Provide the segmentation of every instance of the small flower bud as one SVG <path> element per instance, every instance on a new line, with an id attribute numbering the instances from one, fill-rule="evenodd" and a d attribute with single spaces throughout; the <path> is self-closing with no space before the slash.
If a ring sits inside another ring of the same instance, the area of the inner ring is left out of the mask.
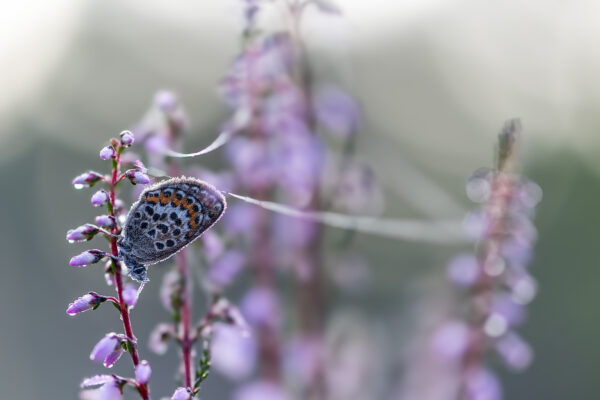
<path id="1" fill-rule="evenodd" d="M 82 253 L 71 258 L 69 265 L 71 266 L 82 267 L 99 262 L 101 259 L 107 255 L 104 251 L 93 249 L 92 250 L 88 250 Z"/>
<path id="2" fill-rule="evenodd" d="M 123 295 L 123 301 L 129 306 L 133 306 L 137 303 L 138 297 L 138 291 L 136 287 L 132 284 L 127 284 L 123 290 L 122 297 Z"/>
<path id="3" fill-rule="evenodd" d="M 104 190 L 103 189 L 98 191 L 92 196 L 91 201 L 92 204 L 97 207 L 101 206 L 108 202 L 109 198 L 109 197 L 108 193 Z"/>
<path id="4" fill-rule="evenodd" d="M 166 112 L 172 111 L 177 105 L 177 99 L 174 93 L 170 91 L 165 90 L 161 90 L 156 93 L 154 97 L 154 102 L 157 107 L 163 111 Z"/>
<path id="5" fill-rule="evenodd" d="M 109 333 L 98 342 L 93 349 L 90 355 L 91 360 L 99 363 L 103 362 L 104 366 L 108 368 L 112 367 L 120 357 L 123 352 L 123 349 L 121 345 L 122 340 L 116 333 Z"/>
<path id="6" fill-rule="evenodd" d="M 109 228 L 111 228 L 115 226 L 115 221 L 114 217 L 107 215 L 100 215 L 95 218 L 95 220 L 96 224 L 102 227 Z"/>
<path id="7" fill-rule="evenodd" d="M 95 236 L 99 232 L 99 228 L 97 226 L 90 224 L 86 224 L 81 226 L 74 229 L 69 230 L 66 236 L 66 240 L 72 243 L 77 242 L 89 240 Z"/>
<path id="8" fill-rule="evenodd" d="M 132 184 L 146 184 L 150 183 L 150 178 L 145 174 L 135 169 L 131 169 L 126 171 L 126 175 L 129 180 L 130 180 Z"/>
<path id="9" fill-rule="evenodd" d="M 120 132 L 121 145 L 128 146 L 134 143 L 134 136 L 132 132 L 127 130 Z"/>
<path id="10" fill-rule="evenodd" d="M 190 400 L 191 398 L 191 393 L 190 393 L 188 388 L 180 387 L 178 388 L 177 388 L 173 395 L 172 394 L 171 400 Z"/>
<path id="11" fill-rule="evenodd" d="M 151 375 L 151 369 L 149 364 L 146 360 L 142 360 L 141 363 L 136 366 L 135 371 L 135 376 L 138 383 L 142 384 L 146 384 L 148 381 Z"/>
<path id="12" fill-rule="evenodd" d="M 80 189 L 86 186 L 90 187 L 99 181 L 103 179 L 103 175 L 93 171 L 88 171 L 78 176 L 73 179 L 72 183 L 76 189 Z"/>
<path id="13" fill-rule="evenodd" d="M 66 311 L 67 314 L 72 316 L 77 314 L 94 308 L 98 305 L 106 300 L 106 297 L 101 296 L 94 292 L 90 292 L 82 296 L 77 299 L 72 303 L 70 303 L 68 308 Z"/>
<path id="14" fill-rule="evenodd" d="M 99 154 L 101 159 L 106 160 L 114 159 L 116 156 L 116 151 L 113 146 L 110 145 L 105 147 L 101 150 Z"/>

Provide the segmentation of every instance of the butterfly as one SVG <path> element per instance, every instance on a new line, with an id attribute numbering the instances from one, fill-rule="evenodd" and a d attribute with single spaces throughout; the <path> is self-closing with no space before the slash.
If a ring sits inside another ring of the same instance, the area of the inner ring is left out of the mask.
<path id="1" fill-rule="evenodd" d="M 222 193 L 213 186 L 198 179 L 182 177 L 169 179 L 161 182 L 146 189 L 141 193 L 138 201 L 132 205 L 125 222 L 122 234 L 118 241 L 119 257 L 123 260 L 129 271 L 130 276 L 134 279 L 143 282 L 147 280 L 147 266 L 169 258 L 195 240 L 218 221 L 226 209 L 226 201 Z"/>

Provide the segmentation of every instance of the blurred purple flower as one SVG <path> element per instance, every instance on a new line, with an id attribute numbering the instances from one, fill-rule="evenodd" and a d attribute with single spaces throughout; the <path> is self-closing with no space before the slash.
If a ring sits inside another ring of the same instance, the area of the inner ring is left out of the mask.
<path id="1" fill-rule="evenodd" d="M 110 146 L 107 146 L 102 149 L 101 150 L 99 154 L 101 159 L 106 160 L 114 159 L 116 156 L 116 151 L 113 146 L 109 145 Z"/>
<path id="2" fill-rule="evenodd" d="M 233 249 L 225 252 L 211 264 L 209 271 L 208 269 L 207 277 L 211 284 L 221 289 L 231 284 L 245 265 L 246 257 L 241 251 Z"/>
<path id="3" fill-rule="evenodd" d="M 324 87 L 317 90 L 314 100 L 315 113 L 319 122 L 329 131 L 333 134 L 342 137 L 346 137 L 356 133 L 360 122 L 360 113 L 359 108 L 354 99 L 345 92 L 338 88 L 332 87 Z"/>
<path id="4" fill-rule="evenodd" d="M 253 288 L 244 297 L 241 302 L 241 306 L 242 312 L 245 317 L 251 324 L 256 325 L 279 326 L 281 319 L 281 311 L 276 294 L 271 290 L 264 288 Z"/>
<path id="5" fill-rule="evenodd" d="M 152 135 L 145 141 L 145 145 L 146 151 L 152 154 L 159 155 L 163 155 L 168 147 L 167 139 L 161 135 Z"/>
<path id="6" fill-rule="evenodd" d="M 72 303 L 70 303 L 66 311 L 67 314 L 73 316 L 79 313 L 92 309 L 99 304 L 105 301 L 107 299 L 103 296 L 99 296 L 96 292 L 90 292 L 82 296 L 77 299 Z"/>
<path id="7" fill-rule="evenodd" d="M 136 169 L 130 169 L 125 172 L 126 177 L 130 180 L 131 183 L 135 185 L 138 184 L 143 184 L 143 185 L 147 184 L 151 182 L 150 178 L 144 173 Z"/>
<path id="8" fill-rule="evenodd" d="M 232 235 L 240 234 L 250 230 L 254 227 L 257 216 L 257 210 L 255 206 L 240 202 L 229 207 L 223 219 L 223 224 L 226 231 Z"/>
<path id="9" fill-rule="evenodd" d="M 456 256 L 449 262 L 447 269 L 447 275 L 449 280 L 456 285 L 462 287 L 468 287 L 474 284 L 478 279 L 480 272 L 479 262 L 473 254 L 464 253 Z"/>
<path id="10" fill-rule="evenodd" d="M 151 369 L 149 364 L 146 360 L 142 360 L 136 367 L 135 370 L 135 374 L 136 380 L 138 383 L 145 384 L 148 382 L 151 375 Z"/>
<path id="11" fill-rule="evenodd" d="M 91 203 L 95 206 L 98 207 L 103 205 L 109 201 L 109 197 L 108 193 L 104 190 L 103 189 L 98 191 L 93 195 L 91 199 Z"/>
<path id="12" fill-rule="evenodd" d="M 499 339 L 495 346 L 497 352 L 505 362 L 507 366 L 516 371 L 521 371 L 527 368 L 531 363 L 533 359 L 533 352 L 529 344 L 514 332 L 510 332 Z"/>
<path id="13" fill-rule="evenodd" d="M 176 95 L 172 92 L 167 90 L 161 90 L 156 93 L 154 97 L 154 104 L 161 110 L 167 112 L 173 111 L 177 107 L 178 103 Z"/>
<path id="14" fill-rule="evenodd" d="M 173 311 L 173 302 L 180 302 L 179 296 L 182 290 L 181 285 L 181 281 L 180 276 L 178 272 L 174 270 L 170 270 L 163 276 L 163 280 L 160 289 L 160 298 L 164 308 L 168 311 Z"/>
<path id="15" fill-rule="evenodd" d="M 81 385 L 83 389 L 94 386 L 101 385 L 99 388 L 91 390 L 85 390 L 80 393 L 79 400 L 122 400 L 122 391 L 121 386 L 114 376 L 110 375 L 99 375 L 84 380 Z"/>
<path id="16" fill-rule="evenodd" d="M 468 346 L 470 334 L 469 327 L 464 323 L 460 321 L 449 321 L 442 326 L 433 336 L 432 341 L 432 348 L 437 355 L 446 360 L 456 361 L 462 357 Z"/>
<path id="17" fill-rule="evenodd" d="M 175 337 L 175 330 L 172 324 L 163 323 L 159 323 L 153 330 L 150 335 L 149 342 L 149 346 L 150 350 L 159 355 L 165 354 L 167 350 L 168 346 L 168 342 Z"/>
<path id="18" fill-rule="evenodd" d="M 241 386 L 234 394 L 233 399 L 237 400 L 291 400 L 291 399 L 280 386 L 268 381 L 254 381 Z"/>
<path id="19" fill-rule="evenodd" d="M 218 323 L 213 326 L 213 336 L 211 344 L 211 351 L 212 355 L 211 362 L 214 368 L 231 379 L 238 380 L 248 377 L 254 368 L 256 360 L 256 344 L 253 337 L 243 334 L 240 330 L 233 326 L 221 323 Z"/>
<path id="20" fill-rule="evenodd" d="M 502 400 L 502 389 L 498 379 L 491 371 L 481 368 L 474 370 L 468 371 L 465 384 L 466 398 L 473 400 Z"/>
<path id="21" fill-rule="evenodd" d="M 222 254 L 224 250 L 224 246 L 223 242 L 219 236 L 213 230 L 209 230 L 201 236 L 203 242 L 204 248 L 204 254 L 206 258 L 209 262 L 213 261 Z"/>

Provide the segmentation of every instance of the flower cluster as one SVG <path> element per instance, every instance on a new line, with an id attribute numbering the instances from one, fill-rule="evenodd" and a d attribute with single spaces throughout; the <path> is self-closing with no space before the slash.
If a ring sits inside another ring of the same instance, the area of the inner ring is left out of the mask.
<path id="1" fill-rule="evenodd" d="M 110 140 L 110 144 L 100 151 L 100 158 L 111 162 L 111 175 L 105 176 L 95 171 L 89 171 L 75 178 L 72 183 L 76 189 L 93 186 L 102 183 L 105 187 L 95 192 L 90 200 L 95 207 L 106 207 L 108 213 L 95 217 L 96 224 L 88 223 L 67 232 L 66 238 L 70 243 L 89 241 L 97 235 L 105 236 L 109 243 L 109 250 L 92 249 L 87 250 L 71 258 L 69 265 L 77 267 L 85 267 L 107 259 L 106 269 L 107 283 L 116 287 L 117 297 L 104 296 L 92 291 L 80 297 L 68 306 L 66 313 L 73 316 L 88 310 L 94 310 L 107 301 L 113 303 L 120 314 L 125 334 L 119 334 L 112 332 L 105 335 L 94 347 L 90 355 L 92 361 L 103 364 L 107 368 L 112 367 L 125 351 L 129 352 L 135 366 L 135 378 L 125 378 L 114 375 L 101 375 L 84 380 L 82 384 L 84 391 L 82 396 L 97 396 L 101 398 L 115 400 L 121 399 L 124 387 L 129 386 L 135 389 L 143 399 L 149 399 L 148 384 L 151 372 L 149 364 L 145 361 L 140 361 L 137 348 L 137 341 L 133 333 L 130 321 L 130 312 L 137 301 L 141 288 L 137 288 L 132 284 L 123 284 L 121 262 L 118 255 L 117 240 L 126 211 L 122 202 L 117 197 L 117 189 L 120 182 L 127 177 L 134 184 L 147 184 L 151 179 L 137 166 L 121 174 L 121 156 L 134 141 L 133 133 L 124 130 L 118 139 L 114 138 Z"/>
<path id="2" fill-rule="evenodd" d="M 465 220 L 466 231 L 476 242 L 476 252 L 457 255 L 449 264 L 447 270 L 448 278 L 454 285 L 465 290 L 469 312 L 467 320 L 456 320 L 448 322 L 436 333 L 433 344 L 439 355 L 456 362 L 462 380 L 458 386 L 458 400 L 475 400 L 482 399 L 499 400 L 502 396 L 501 385 L 493 372 L 486 367 L 486 357 L 489 350 L 493 350 L 511 370 L 521 371 L 531 363 L 533 355 L 531 347 L 515 332 L 515 328 L 523 322 L 526 314 L 525 306 L 535 297 L 537 284 L 527 269 L 533 255 L 533 246 L 536 239 L 536 230 L 531 221 L 536 204 L 541 200 L 541 189 L 534 183 L 514 173 L 515 149 L 520 129 L 519 121 L 513 120 L 507 122 L 499 138 L 496 169 L 490 170 L 478 170 L 467 182 L 467 194 L 471 200 L 481 204 L 481 209 L 469 215 Z"/>

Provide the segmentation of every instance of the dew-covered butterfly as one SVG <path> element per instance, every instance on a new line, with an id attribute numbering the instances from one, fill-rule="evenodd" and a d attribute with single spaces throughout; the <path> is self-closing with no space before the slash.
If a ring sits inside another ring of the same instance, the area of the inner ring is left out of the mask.
<path id="1" fill-rule="evenodd" d="M 192 178 L 181 177 L 163 181 L 146 189 L 142 192 L 138 201 L 132 205 L 126 219 L 122 235 L 118 242 L 119 254 L 128 268 L 130 276 L 139 281 L 146 281 L 146 266 L 167 259 L 199 237 L 204 232 L 217 222 L 226 208 L 226 202 L 224 196 L 213 186 L 205 182 Z"/>

